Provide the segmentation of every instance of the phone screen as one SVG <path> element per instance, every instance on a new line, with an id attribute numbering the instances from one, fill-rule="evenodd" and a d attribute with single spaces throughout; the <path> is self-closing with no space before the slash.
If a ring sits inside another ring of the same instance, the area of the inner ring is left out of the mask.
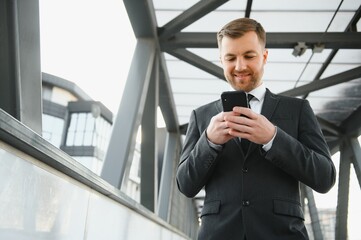
<path id="1" fill-rule="evenodd" d="M 232 111 L 235 106 L 246 107 L 248 107 L 248 103 L 247 94 L 243 91 L 226 91 L 221 94 L 221 97 L 223 109 L 224 112 L 231 111 Z"/>

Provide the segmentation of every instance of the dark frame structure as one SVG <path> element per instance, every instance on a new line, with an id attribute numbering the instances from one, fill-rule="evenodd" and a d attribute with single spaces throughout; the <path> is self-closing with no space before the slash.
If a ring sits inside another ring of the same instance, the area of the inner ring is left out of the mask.
<path id="1" fill-rule="evenodd" d="M 141 82 L 141 86 L 159 86 L 158 98 L 154 103 L 158 101 L 165 119 L 170 140 L 174 133 L 173 142 L 177 142 L 177 148 L 181 148 L 180 134 L 185 134 L 187 125 L 178 126 L 174 100 L 172 94 L 165 58 L 163 53 L 167 53 L 210 74 L 224 81 L 223 71 L 219 66 L 191 52 L 187 48 L 217 48 L 215 33 L 193 32 L 182 32 L 182 30 L 228 1 L 222 0 L 199 1 L 163 26 L 157 26 L 154 7 L 152 1 L 136 1 L 124 0 L 125 5 L 137 40 L 137 47 L 127 82 L 125 92 L 137 92 L 137 102 L 141 103 L 138 107 L 142 107 L 142 98 L 145 99 L 144 90 L 129 84 L 137 79 Z M 356 25 L 361 15 L 361 6 L 357 11 L 344 32 L 315 33 L 307 32 L 285 33 L 268 33 L 267 48 L 292 48 L 300 42 L 304 42 L 308 46 L 312 48 L 318 44 L 320 39 L 324 48 L 333 49 L 328 59 L 324 63 L 317 76 L 311 83 L 282 92 L 283 95 L 307 98 L 309 93 L 345 82 L 361 78 L 361 72 L 359 67 L 323 79 L 319 78 L 331 62 L 339 49 L 361 49 L 361 33 L 357 32 Z M 337 125 L 327 120 L 327 116 L 318 116 L 319 121 L 330 148 L 332 154 L 341 151 L 341 167 L 339 175 L 339 189 L 336 222 L 336 239 L 343 239 L 347 238 L 348 186 L 350 172 L 345 170 L 352 163 L 361 186 L 360 147 L 356 139 L 361 133 L 361 107 L 357 107 L 344 121 Z M 120 154 L 115 147 L 109 148 L 107 161 L 108 167 L 104 169 L 103 177 L 121 188 L 121 179 L 127 174 L 111 173 L 107 169 L 114 169 L 114 164 L 120 160 L 118 156 L 123 155 L 123 166 L 129 165 L 130 154 Z M 312 221 L 313 232 L 315 239 L 324 239 L 319 222 L 316 205 L 313 196 L 313 192 L 305 186 L 302 190 L 308 201 L 308 207 Z M 139 76 L 139 71 L 133 72 L 139 61 L 143 61 L 148 58 L 148 63 L 144 63 L 143 66 L 158 64 L 157 70 L 153 68 L 156 73 L 143 72 L 143 78 Z M 124 126 L 125 122 L 139 124 L 141 119 L 130 118 L 128 113 L 128 120 L 121 118 L 124 123 L 115 123 L 113 134 L 120 136 L 120 126 Z M 149 185 L 143 187 L 154 189 L 154 193 L 158 193 L 163 196 L 169 192 L 164 189 L 156 189 L 154 181 L 147 181 Z M 171 161 L 177 157 L 177 152 L 166 148 L 167 153 L 173 152 L 173 156 L 169 156 L 164 161 Z M 252 0 L 248 0 L 245 17 L 249 16 L 252 9 Z M 132 112 L 129 106 L 121 105 L 119 113 Z M 158 209 L 167 208 L 170 206 L 163 206 L 160 201 Z M 133 125 L 133 134 L 128 132 L 127 136 L 133 136 L 136 129 Z M 129 96 L 124 95 L 122 102 L 129 100 Z M 159 180 L 171 182 L 173 177 L 168 178 Z M 148 80 L 148 76 L 160 76 L 156 78 Z M 156 198 L 151 193 L 148 200 Z M 149 148 L 157 147 L 149 144 Z M 141 58 L 138 53 L 142 51 Z M 132 139 L 128 139 L 128 144 Z M 111 142 L 117 142 L 112 139 Z M 343 165 L 349 162 L 347 166 Z M 137 114 L 133 112 L 133 116 Z"/>
<path id="2" fill-rule="evenodd" d="M 221 81 L 225 80 L 221 68 L 213 63 L 191 52 L 186 48 L 216 48 L 215 33 L 206 33 L 196 32 L 192 33 L 180 32 L 185 28 L 227 2 L 227 0 L 215 0 L 199 1 L 163 26 L 158 27 L 152 0 L 123 0 L 125 5 L 137 42 L 122 100 L 115 121 L 101 177 L 117 189 L 123 190 L 128 178 L 134 150 L 137 131 L 142 125 L 141 168 L 141 197 L 140 204 L 156 214 L 160 218 L 174 226 L 191 238 L 195 238 L 198 227 L 198 216 L 199 210 L 193 201 L 180 195 L 175 184 L 174 178 L 182 144 L 182 136 L 188 126 L 179 124 L 168 70 L 164 53 L 167 53 L 216 77 Z M 0 2 L 0 52 L 0 108 L 8 114 L 37 133 L 41 133 L 41 115 L 42 111 L 39 26 L 39 0 L 5 0 Z M 324 47 L 332 50 L 313 82 L 285 91 L 281 94 L 306 98 L 310 92 L 361 78 L 361 68 L 359 67 L 325 78 L 320 78 L 336 54 L 339 49 L 361 49 L 361 35 L 356 26 L 361 16 L 361 6 L 356 12 L 344 32 L 316 33 L 303 32 L 295 33 L 269 33 L 267 48 L 294 48 L 299 42 L 303 42 L 312 49 L 322 38 Z M 361 187 L 361 150 L 357 139 L 361 134 L 361 106 L 351 110 L 350 114 L 337 125 L 328 120 L 330 115 L 317 116 L 332 153 L 341 152 L 337 206 L 336 213 L 335 239 L 347 239 L 347 222 L 350 170 L 352 165 Z M 318 213 L 312 191 L 306 187 L 302 188 L 303 195 L 308 201 L 308 208 L 311 217 L 314 239 L 324 239 L 319 222 Z M 161 168 L 158 164 L 157 149 L 157 106 L 160 106 L 166 125 L 167 134 Z M 93 180 L 77 173 L 69 166 L 55 163 L 47 157 L 44 162 L 84 182 L 92 182 Z M 98 184 L 108 188 L 104 182 L 89 185 L 114 199 L 115 197 L 108 191 L 104 191 Z M 248 0 L 244 17 L 249 17 L 252 10 L 252 0 Z M 361 95 L 361 81 L 359 81 L 356 94 Z M 8 134 L 3 134 L 3 138 L 9 138 Z M 198 197 L 197 202 L 201 202 L 202 197 Z M 338 104 L 349 104 L 345 102 Z"/>

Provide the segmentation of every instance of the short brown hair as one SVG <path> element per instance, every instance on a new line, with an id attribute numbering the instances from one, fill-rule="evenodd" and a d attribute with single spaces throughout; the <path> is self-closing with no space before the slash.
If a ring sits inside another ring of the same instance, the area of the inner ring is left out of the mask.
<path id="1" fill-rule="evenodd" d="M 263 45 L 264 48 L 266 44 L 266 34 L 264 29 L 261 24 L 256 21 L 256 20 L 248 18 L 240 18 L 232 21 L 225 25 L 217 34 L 218 48 L 219 46 L 220 48 L 223 37 L 237 38 L 241 37 L 246 33 L 252 31 L 254 31 L 257 35 L 259 40 Z"/>

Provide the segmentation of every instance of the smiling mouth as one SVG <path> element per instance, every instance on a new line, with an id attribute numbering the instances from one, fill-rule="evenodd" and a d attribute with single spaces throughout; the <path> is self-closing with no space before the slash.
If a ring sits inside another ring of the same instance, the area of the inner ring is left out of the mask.
<path id="1" fill-rule="evenodd" d="M 245 74 L 234 74 L 234 77 L 239 79 L 243 79 L 248 77 L 252 74 L 247 74 L 249 73 Z"/>

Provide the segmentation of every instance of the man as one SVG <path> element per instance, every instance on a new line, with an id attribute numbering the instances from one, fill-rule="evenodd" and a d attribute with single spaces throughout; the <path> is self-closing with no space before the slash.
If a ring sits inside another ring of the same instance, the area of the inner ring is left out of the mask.
<path id="1" fill-rule="evenodd" d="M 254 96 L 250 101 L 251 108 L 236 107 L 230 112 L 223 112 L 220 99 L 192 111 L 177 173 L 177 182 L 179 190 L 188 197 L 194 197 L 204 186 L 206 194 L 201 216 L 201 225 L 197 239 L 218 240 L 238 239 L 259 240 L 275 240 L 309 239 L 305 228 L 300 196 L 300 182 L 321 193 L 326 193 L 334 185 L 336 173 L 328 148 L 313 112 L 307 100 L 276 95 L 265 87 L 262 78 L 268 55 L 265 31 L 257 21 L 243 17 L 227 24 L 217 34 L 220 57 L 226 79 L 233 89 L 242 90 Z M 241 143 L 245 138 L 251 142 L 248 150 L 242 150 Z"/>

